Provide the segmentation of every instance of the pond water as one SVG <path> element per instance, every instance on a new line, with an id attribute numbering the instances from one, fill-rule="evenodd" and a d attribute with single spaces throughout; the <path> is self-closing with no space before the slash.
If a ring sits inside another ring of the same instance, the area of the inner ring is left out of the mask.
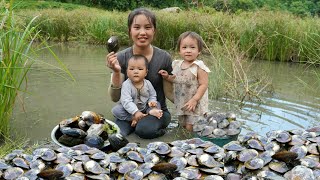
<path id="1" fill-rule="evenodd" d="M 64 63 L 73 75 L 76 80 L 75 82 L 65 74 L 54 67 L 39 63 L 35 63 L 28 75 L 27 92 L 19 94 L 13 114 L 11 126 L 14 129 L 13 133 L 27 138 L 34 142 L 46 140 L 50 141 L 50 134 L 52 129 L 63 119 L 80 115 L 82 111 L 89 110 L 103 114 L 107 119 L 114 120 L 110 111 L 114 104 L 110 99 L 107 93 L 107 89 L 110 78 L 110 70 L 105 67 L 104 59 L 106 52 L 104 46 L 99 46 L 75 44 L 59 44 L 52 47 L 53 50 Z M 265 71 L 272 81 L 275 93 L 263 96 L 264 102 L 260 104 L 252 102 L 248 102 L 242 110 L 238 110 L 234 104 L 224 100 L 212 101 L 212 109 L 224 112 L 229 111 L 233 111 L 237 114 L 237 119 L 244 122 L 244 127 L 241 133 L 245 133 L 250 130 L 255 131 L 262 135 L 271 130 L 285 130 L 305 128 L 320 124 L 320 91 L 316 91 L 317 78 L 312 71 L 316 71 L 320 74 L 319 69 L 312 69 L 306 70 L 305 66 L 296 64 L 278 63 L 260 61 L 255 64 L 255 71 Z M 190 137 L 190 134 L 186 133 L 182 130 L 177 130 L 177 122 L 173 121 L 169 126 L 169 132 L 156 140 L 168 142 L 179 139 Z M 43 52 L 35 59 L 40 59 L 52 65 L 56 65 L 52 56 L 48 52 Z M 139 142 L 143 145 L 155 140 L 143 140 L 133 134 L 127 138 L 133 142 Z M 304 86 L 298 79 L 308 83 L 309 87 Z M 172 103 L 168 105 L 172 108 Z"/>

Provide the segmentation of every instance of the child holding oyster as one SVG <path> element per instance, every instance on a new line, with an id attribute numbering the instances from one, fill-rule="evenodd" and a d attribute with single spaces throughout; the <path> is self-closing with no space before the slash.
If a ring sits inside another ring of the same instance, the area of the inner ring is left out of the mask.
<path id="1" fill-rule="evenodd" d="M 206 116 L 208 109 L 208 73 L 210 72 L 209 68 L 205 65 L 203 61 L 197 59 L 203 49 L 204 43 L 200 35 L 194 32 L 188 31 L 181 34 L 178 39 L 177 46 L 179 54 L 184 60 L 174 60 L 172 63 L 173 71 L 171 76 L 166 70 L 160 70 L 158 74 L 161 74 L 164 79 L 172 83 L 174 87 L 174 104 L 176 109 L 176 113 L 180 124 L 189 131 L 193 131 L 193 124 L 202 116 Z"/>
<path id="2" fill-rule="evenodd" d="M 157 100 L 157 95 L 155 90 L 150 81 L 145 78 L 148 72 L 148 61 L 146 57 L 142 55 L 133 55 L 128 61 L 128 67 L 126 71 L 127 73 L 128 79 L 122 83 L 121 92 L 120 103 L 112 108 L 112 112 L 115 117 L 120 120 L 131 121 L 131 126 L 135 128 L 135 126 L 139 120 L 148 115 L 156 116 L 159 120 L 163 114 L 160 103 Z"/>

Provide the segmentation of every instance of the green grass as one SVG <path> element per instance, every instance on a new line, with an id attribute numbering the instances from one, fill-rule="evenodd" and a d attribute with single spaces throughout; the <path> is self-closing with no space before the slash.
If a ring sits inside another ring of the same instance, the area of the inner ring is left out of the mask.
<path id="1" fill-rule="evenodd" d="M 36 55 L 37 49 L 47 48 L 49 52 L 54 56 L 58 64 L 57 68 L 64 72 L 74 80 L 71 74 L 60 60 L 50 49 L 46 42 L 42 40 L 42 35 L 41 37 L 37 25 L 33 24 L 38 17 L 39 16 L 34 16 L 23 26 L 17 26 L 12 5 L 14 0 L 11 0 L 4 11 L 0 12 L 2 16 L 0 30 L 0 74 L 0 136 L 2 139 L 10 137 L 10 119 L 12 114 L 12 110 L 16 101 L 16 98 L 19 97 L 19 93 L 23 93 L 27 91 L 27 89 L 22 89 L 24 83 L 27 84 L 27 73 L 31 70 L 33 63 L 42 63 L 32 58 L 35 53 Z M 33 46 L 36 40 L 40 41 L 37 46 Z"/>
<path id="2" fill-rule="evenodd" d="M 189 30 L 199 33 L 210 47 L 216 44 L 223 46 L 220 36 L 228 41 L 236 42 L 241 51 L 245 51 L 247 57 L 273 61 L 284 61 L 309 62 L 310 58 L 314 57 L 313 53 L 318 47 L 316 43 L 310 43 L 307 36 L 313 36 L 314 39 L 319 40 L 313 34 L 320 34 L 320 23 L 319 18 L 302 18 L 282 12 L 274 12 L 262 11 L 241 13 L 235 16 L 218 12 L 207 13 L 198 11 L 183 11 L 179 13 L 169 13 L 159 10 L 153 9 L 157 17 L 157 31 L 154 43 L 158 47 L 169 50 L 175 49 L 177 37 L 184 31 Z M 131 42 L 128 37 L 127 22 L 127 16 L 129 12 L 107 11 L 83 6 L 71 10 L 63 8 L 51 9 L 19 9 L 17 19 L 21 26 L 25 26 L 35 15 L 39 16 L 32 25 L 37 27 L 43 37 L 51 41 L 83 41 L 88 43 L 103 44 L 112 35 L 118 35 L 122 46 L 129 46 Z M 308 44 L 307 48 L 301 49 L 300 44 Z M 303 50 L 304 54 L 300 54 Z M 294 39 L 295 41 L 289 40 Z"/>

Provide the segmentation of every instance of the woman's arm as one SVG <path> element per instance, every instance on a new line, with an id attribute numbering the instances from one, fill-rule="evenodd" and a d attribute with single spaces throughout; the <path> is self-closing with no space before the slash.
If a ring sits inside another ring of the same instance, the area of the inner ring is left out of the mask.
<path id="1" fill-rule="evenodd" d="M 124 76 L 121 72 L 121 65 L 120 67 L 117 57 L 117 53 L 116 55 L 113 51 L 106 56 L 106 66 L 112 70 L 113 72 L 111 75 L 110 86 L 109 84 L 108 91 L 109 93 L 113 102 L 115 102 L 119 101 L 121 92 L 121 86 L 124 80 Z"/>
<path id="2" fill-rule="evenodd" d="M 121 85 L 124 80 L 124 75 L 121 73 L 117 74 L 113 73 L 111 75 L 110 85 L 109 83 L 108 91 L 112 101 L 115 102 L 119 101 L 121 93 Z"/>

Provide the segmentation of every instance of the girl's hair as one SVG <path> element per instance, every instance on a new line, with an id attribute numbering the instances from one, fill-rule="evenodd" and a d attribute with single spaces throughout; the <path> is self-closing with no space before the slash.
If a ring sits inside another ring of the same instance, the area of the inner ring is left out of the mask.
<path id="1" fill-rule="evenodd" d="M 179 37 L 177 42 L 177 46 L 178 50 L 180 49 L 180 45 L 182 40 L 189 36 L 190 37 L 197 40 L 199 51 L 200 52 L 202 51 L 204 44 L 204 42 L 200 35 L 195 32 L 189 31 L 182 33 Z"/>
<path id="2" fill-rule="evenodd" d="M 137 8 L 130 12 L 130 14 L 128 16 L 128 26 L 129 32 L 130 34 L 130 30 L 131 26 L 133 23 L 135 16 L 140 15 L 145 15 L 147 18 L 150 24 L 151 23 L 153 26 L 155 30 L 156 28 L 156 17 L 154 13 L 147 9 L 143 8 Z"/>
<path id="3" fill-rule="evenodd" d="M 141 59 L 145 61 L 145 65 L 147 70 L 148 70 L 148 59 L 143 55 L 137 54 L 135 54 L 130 57 L 132 58 L 129 58 L 128 62 L 131 60 L 140 60 Z"/>

